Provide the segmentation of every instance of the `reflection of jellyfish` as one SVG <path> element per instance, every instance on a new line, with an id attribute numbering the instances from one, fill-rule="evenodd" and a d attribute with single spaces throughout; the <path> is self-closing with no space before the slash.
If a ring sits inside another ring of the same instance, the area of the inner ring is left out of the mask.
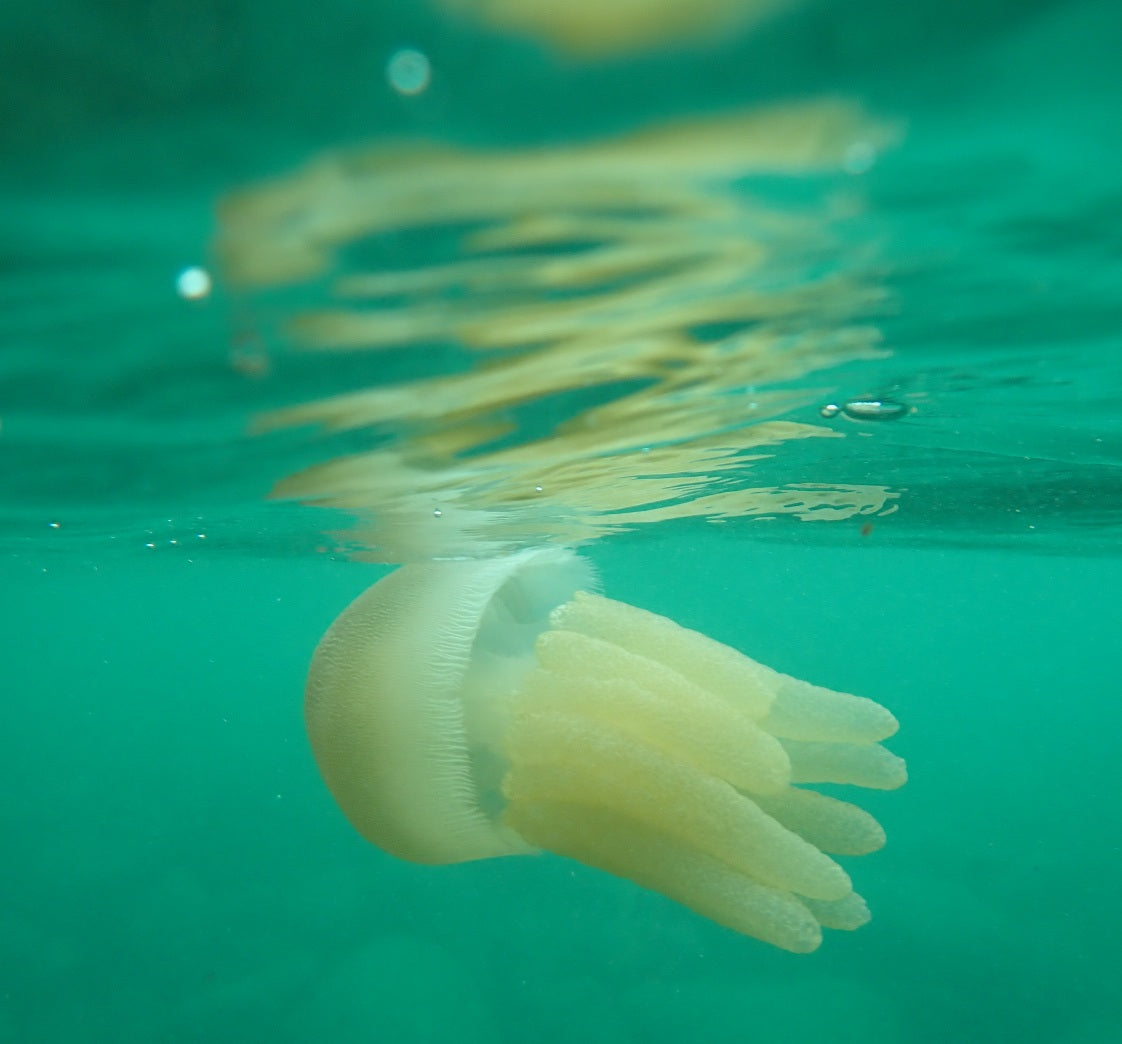
<path id="1" fill-rule="evenodd" d="M 495 554 L 543 544 L 569 545 L 671 518 L 840 520 L 894 511 L 896 492 L 833 468 L 828 482 L 812 470 L 826 453 L 844 452 L 844 431 L 806 422 L 829 393 L 832 368 L 882 356 L 877 331 L 866 321 L 883 296 L 865 268 L 866 250 L 838 226 L 857 203 L 808 187 L 805 201 L 774 206 L 748 189 L 753 175 L 798 177 L 802 186 L 820 185 L 811 175 L 842 171 L 851 152 L 876 152 L 896 133 L 842 100 L 825 100 L 690 118 L 592 142 L 521 149 L 467 148 L 429 143 L 392 143 L 321 157 L 302 170 L 233 195 L 222 207 L 219 252 L 227 278 L 242 291 L 304 284 L 297 296 L 269 298 L 291 343 L 317 356 L 325 374 L 343 352 L 393 353 L 396 379 L 284 406 L 259 419 L 261 429 L 310 424 L 356 432 L 350 455 L 321 461 L 280 482 L 276 494 L 342 510 L 355 520 L 344 540 L 383 562 Z M 454 362 L 425 371 L 412 353 L 437 344 L 454 353 Z M 784 471 L 765 462 L 789 456 L 800 462 Z M 400 269 L 400 242 L 415 245 Z"/>
<path id="2" fill-rule="evenodd" d="M 559 2 L 536 0 L 441 0 L 444 6 L 493 25 L 498 29 L 538 38 L 574 55 L 585 56 L 604 55 L 642 50 L 679 41 L 684 37 L 712 36 L 729 29 L 758 21 L 780 8 L 791 6 L 794 0 L 566 0 Z"/>
<path id="3" fill-rule="evenodd" d="M 426 863 L 445 863 L 548 849 L 631 879 L 740 932 L 797 952 L 813 951 L 821 941 L 821 927 L 856 929 L 869 913 L 841 867 L 827 853 L 855 856 L 881 848 L 885 836 L 873 818 L 855 806 L 798 785 L 825 782 L 891 789 L 905 782 L 904 764 L 877 743 L 897 730 L 894 716 L 872 701 L 826 690 L 778 673 L 670 620 L 587 592 L 591 570 L 572 552 L 552 548 L 481 561 L 445 561 L 406 565 L 373 586 L 341 615 L 319 645 L 309 674 L 306 710 L 310 739 L 326 783 L 351 821 L 364 836 L 395 856 Z"/>

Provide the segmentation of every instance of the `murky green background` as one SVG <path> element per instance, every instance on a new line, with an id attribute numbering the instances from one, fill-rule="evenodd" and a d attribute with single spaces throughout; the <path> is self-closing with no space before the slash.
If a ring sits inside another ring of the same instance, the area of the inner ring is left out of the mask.
<path id="1" fill-rule="evenodd" d="M 1119 414 L 1120 14 L 1116 3 L 824 4 L 715 47 L 580 67 L 412 4 L 55 3 L 0 12 L 0 738 L 0 1042 L 304 1041 L 923 1042 L 1012 1040 L 1088 1044 L 1122 1039 L 1115 890 L 1122 869 L 1117 756 L 1122 425 Z M 842 478 L 903 489 L 900 511 L 861 536 L 860 523 L 654 527 L 590 547 L 609 594 L 677 618 L 794 675 L 875 698 L 896 712 L 912 779 L 902 791 L 864 798 L 890 834 L 884 852 L 848 863 L 874 921 L 799 958 L 737 936 L 635 886 L 551 856 L 432 869 L 398 863 L 361 842 L 328 798 L 303 740 L 302 679 L 318 635 L 377 570 L 318 553 L 320 512 L 263 500 L 273 483 L 317 452 L 306 440 L 253 440 L 245 428 L 256 411 L 371 378 L 350 368 L 342 377 L 280 359 L 268 381 L 251 382 L 231 364 L 231 336 L 247 304 L 222 290 L 197 309 L 174 295 L 175 274 L 208 258 L 214 199 L 248 179 L 282 171 L 327 147 L 410 131 L 499 145 L 608 133 L 671 114 L 822 92 L 847 94 L 908 125 L 908 139 L 865 182 L 896 311 L 881 322 L 892 354 L 850 387 L 923 389 L 931 409 L 858 437 Z M 414 99 L 386 89 L 385 57 L 407 43 L 433 59 L 433 87 Z"/>

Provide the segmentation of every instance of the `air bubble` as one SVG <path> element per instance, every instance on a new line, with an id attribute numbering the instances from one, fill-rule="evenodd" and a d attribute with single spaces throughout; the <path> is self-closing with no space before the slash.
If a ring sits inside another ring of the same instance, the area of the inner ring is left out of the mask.
<path id="1" fill-rule="evenodd" d="M 421 93 L 428 87 L 431 77 L 431 64 L 428 58 L 423 52 L 410 48 L 402 48 L 395 52 L 387 62 L 386 71 L 387 80 L 393 89 L 402 95 L 415 95 Z"/>
<path id="2" fill-rule="evenodd" d="M 845 403 L 843 410 L 847 417 L 856 420 L 867 420 L 876 421 L 895 420 L 907 415 L 910 411 L 909 407 L 904 404 L 885 399 L 859 399 Z"/>
<path id="3" fill-rule="evenodd" d="M 199 300 L 208 297 L 212 288 L 212 280 L 208 270 L 199 266 L 191 266 L 181 270 L 176 279 L 176 289 L 179 296 L 186 300 Z"/>

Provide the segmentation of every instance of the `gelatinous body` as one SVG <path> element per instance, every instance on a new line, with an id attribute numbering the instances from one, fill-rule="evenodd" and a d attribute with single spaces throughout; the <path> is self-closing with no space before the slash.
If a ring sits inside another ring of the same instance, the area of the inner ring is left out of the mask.
<path id="1" fill-rule="evenodd" d="M 890 712 L 869 700 L 823 689 L 769 669 L 735 650 L 661 616 L 588 592 L 595 585 L 589 567 L 572 552 L 550 548 L 481 561 L 435 562 L 402 566 L 361 595 L 335 622 L 316 650 L 308 681 L 306 715 L 313 750 L 327 784 L 353 825 L 371 842 L 406 860 L 443 863 L 548 850 L 636 881 L 738 931 L 799 953 L 816 949 L 823 927 L 856 928 L 869 914 L 842 867 L 829 855 L 858 855 L 881 848 L 885 836 L 874 819 L 857 807 L 802 786 L 823 782 L 892 789 L 906 781 L 905 764 L 878 743 L 898 728 Z"/>

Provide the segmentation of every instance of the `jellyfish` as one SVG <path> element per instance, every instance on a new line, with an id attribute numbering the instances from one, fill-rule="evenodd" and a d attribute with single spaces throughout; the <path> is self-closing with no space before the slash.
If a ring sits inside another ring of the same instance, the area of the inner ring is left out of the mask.
<path id="1" fill-rule="evenodd" d="M 894 715 L 872 700 L 824 689 L 770 669 L 732 648 L 654 613 L 602 596 L 591 564 L 571 550 L 545 547 L 492 558 L 417 562 L 400 566 L 360 595 L 334 622 L 316 648 L 306 685 L 306 724 L 316 763 L 335 800 L 360 835 L 395 857 L 435 865 L 546 851 L 574 859 L 649 888 L 730 929 L 796 953 L 811 952 L 821 943 L 821 928 L 854 929 L 869 920 L 868 909 L 834 856 L 868 854 L 884 845 L 884 833 L 874 818 L 856 806 L 805 786 L 822 783 L 893 789 L 906 780 L 905 763 L 879 744 L 898 729 Z"/>

